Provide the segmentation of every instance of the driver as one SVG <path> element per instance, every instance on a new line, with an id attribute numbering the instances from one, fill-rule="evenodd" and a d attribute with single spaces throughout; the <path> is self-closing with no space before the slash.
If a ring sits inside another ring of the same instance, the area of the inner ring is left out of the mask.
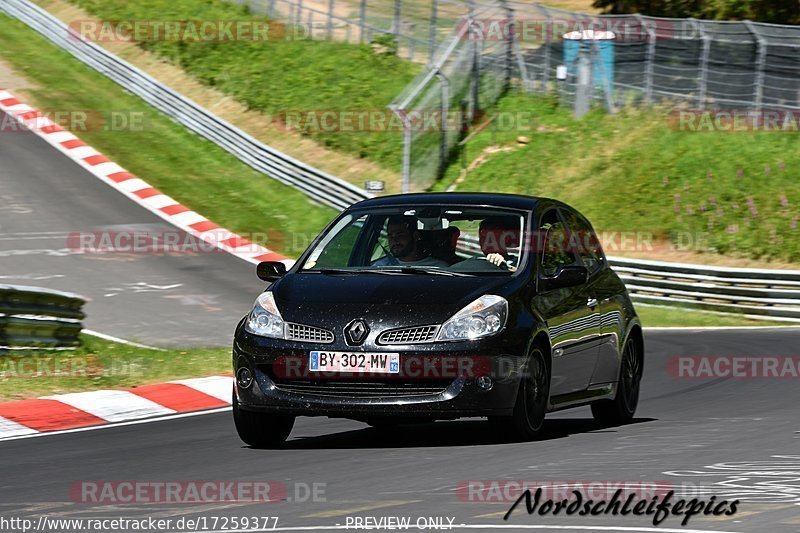
<path id="1" fill-rule="evenodd" d="M 415 217 L 402 215 L 390 216 L 387 223 L 387 232 L 389 248 L 387 255 L 373 262 L 372 266 L 422 266 L 448 268 L 449 264 L 445 261 L 428 256 L 420 248 L 420 236 L 417 226 L 417 221 Z"/>

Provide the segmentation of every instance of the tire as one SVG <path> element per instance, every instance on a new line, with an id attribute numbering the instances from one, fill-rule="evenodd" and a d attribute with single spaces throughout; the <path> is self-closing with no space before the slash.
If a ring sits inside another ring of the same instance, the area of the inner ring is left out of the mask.
<path id="1" fill-rule="evenodd" d="M 634 339 L 629 338 L 626 342 L 620 367 L 620 376 L 615 399 L 596 402 L 591 405 L 592 414 L 597 421 L 609 425 L 620 425 L 629 423 L 633 420 L 638 403 L 643 364 L 643 354 L 639 353 L 639 348 Z"/>
<path id="2" fill-rule="evenodd" d="M 241 410 L 234 392 L 233 399 L 233 416 L 236 429 L 241 440 L 254 448 L 272 448 L 281 446 L 286 440 L 291 432 L 295 421 L 295 416 L 265 413 Z"/>
<path id="3" fill-rule="evenodd" d="M 501 431 L 510 438 L 518 440 L 529 440 L 537 436 L 543 425 L 549 401 L 550 376 L 543 352 L 538 348 L 534 348 L 530 354 L 525 369 L 525 373 L 521 381 L 512 416 L 506 417 L 490 417 L 489 422 L 492 427 Z"/>

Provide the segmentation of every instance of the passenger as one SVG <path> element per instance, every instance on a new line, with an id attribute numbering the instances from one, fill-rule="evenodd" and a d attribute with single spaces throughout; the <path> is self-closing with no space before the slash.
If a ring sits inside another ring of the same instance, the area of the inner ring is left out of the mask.
<path id="1" fill-rule="evenodd" d="M 452 266 L 451 270 L 462 271 L 483 271 L 495 269 L 513 272 L 516 271 L 518 266 L 517 262 L 519 258 L 509 253 L 509 248 L 519 246 L 519 228 L 518 217 L 491 217 L 483 220 L 479 227 L 479 243 L 484 256 L 478 256 L 467 259 Z M 493 266 L 487 269 L 486 261 Z"/>
<path id="2" fill-rule="evenodd" d="M 390 217 L 387 223 L 387 232 L 389 248 L 387 255 L 373 262 L 372 266 L 422 266 L 448 268 L 448 262 L 425 255 L 419 246 L 420 236 L 417 226 L 417 221 L 415 217 L 398 215 Z"/>

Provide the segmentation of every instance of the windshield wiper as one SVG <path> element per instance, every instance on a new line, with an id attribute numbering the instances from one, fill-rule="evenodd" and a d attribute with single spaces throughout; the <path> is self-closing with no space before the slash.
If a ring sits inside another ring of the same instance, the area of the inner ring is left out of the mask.
<path id="1" fill-rule="evenodd" d="M 451 277 L 471 277 L 471 275 L 466 273 L 449 271 L 434 267 L 414 266 L 398 266 L 394 267 L 389 267 L 394 271 L 410 274 L 427 274 Z"/>

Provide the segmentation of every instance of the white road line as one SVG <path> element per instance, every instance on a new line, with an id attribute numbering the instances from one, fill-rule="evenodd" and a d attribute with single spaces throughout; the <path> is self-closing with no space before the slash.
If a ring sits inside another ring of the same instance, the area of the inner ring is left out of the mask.
<path id="1" fill-rule="evenodd" d="M 226 402 L 231 402 L 233 377 L 212 376 L 211 377 L 199 378 L 172 381 L 169 383 L 182 384 L 198 391 Z"/>
<path id="2" fill-rule="evenodd" d="M 116 337 L 92 330 L 87 329 L 83 329 L 82 332 L 88 335 L 106 340 L 117 343 L 141 348 L 159 351 L 168 351 L 164 349 L 131 341 Z"/>
<path id="3" fill-rule="evenodd" d="M 165 407 L 147 399 L 127 391 L 119 390 L 101 390 L 97 391 L 65 394 L 45 397 L 44 398 L 58 401 L 74 407 L 110 422 L 117 422 L 134 419 L 139 419 L 176 413 L 176 411 Z"/>

